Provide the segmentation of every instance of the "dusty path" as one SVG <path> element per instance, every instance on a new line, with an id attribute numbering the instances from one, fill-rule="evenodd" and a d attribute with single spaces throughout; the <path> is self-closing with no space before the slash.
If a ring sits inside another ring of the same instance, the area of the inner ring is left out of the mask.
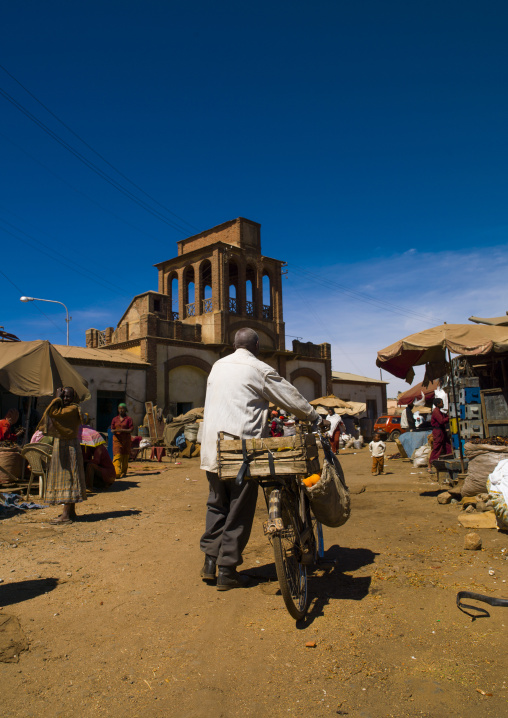
<path id="1" fill-rule="evenodd" d="M 10 630 L 17 657 L 0 664 L 2 716 L 176 716 L 184 718 L 319 716 L 383 717 L 498 716 L 507 715 L 506 608 L 491 608 L 491 617 L 473 621 L 455 608 L 456 591 L 464 588 L 508 597 L 508 537 L 493 531 L 481 531 L 485 548 L 480 552 L 463 552 L 464 529 L 457 524 L 457 507 L 437 505 L 434 486 L 407 463 L 388 461 L 391 474 L 378 479 L 370 476 L 367 451 L 341 457 L 352 495 L 352 518 L 344 528 L 324 530 L 328 554 L 338 559 L 337 569 L 316 572 L 311 581 L 312 606 L 304 625 L 295 625 L 278 594 L 271 551 L 262 533 L 263 507 L 261 503 L 242 569 L 255 578 L 252 588 L 221 593 L 198 579 L 203 557 L 197 548 L 203 522 L 206 485 L 197 463 L 133 465 L 128 481 L 119 482 L 112 492 L 96 495 L 80 507 L 84 520 L 70 526 L 50 527 L 45 521 L 57 513 L 54 508 L 0 521 L 0 636 Z M 306 641 L 316 641 L 316 648 L 305 648 Z"/>

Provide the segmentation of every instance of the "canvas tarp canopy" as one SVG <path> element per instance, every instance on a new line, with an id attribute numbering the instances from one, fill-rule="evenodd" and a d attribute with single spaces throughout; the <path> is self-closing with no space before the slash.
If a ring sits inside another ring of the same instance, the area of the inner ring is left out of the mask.
<path id="1" fill-rule="evenodd" d="M 500 317 L 483 318 L 474 316 L 469 317 L 469 321 L 479 324 L 482 324 L 494 326 L 508 326 L 508 314 Z"/>
<path id="2" fill-rule="evenodd" d="M 13 394 L 20 396 L 32 396 L 37 397 L 54 395 L 57 388 L 69 386 L 74 389 L 80 401 L 88 400 L 91 396 L 81 376 L 59 353 L 48 341 L 39 340 L 27 342 L 4 342 L 0 344 L 0 385 L 6 390 Z"/>
<path id="3" fill-rule="evenodd" d="M 333 395 L 327 395 L 311 401 L 310 404 L 315 408 L 318 413 L 326 413 L 329 408 L 335 409 L 335 413 L 343 415 L 355 416 L 366 411 L 366 404 L 361 402 L 347 402 Z"/>
<path id="4" fill-rule="evenodd" d="M 431 400 L 434 396 L 434 392 L 438 387 L 438 380 L 431 381 L 425 386 L 420 382 L 398 396 L 398 401 L 397 399 L 398 406 L 406 406 L 412 401 L 420 399 L 423 390 L 425 400 Z"/>
<path id="5" fill-rule="evenodd" d="M 426 378 L 431 381 L 444 375 L 447 371 L 445 350 L 449 349 L 452 353 L 468 356 L 484 355 L 493 352 L 508 352 L 508 327 L 464 324 L 443 324 L 409 336 L 379 351 L 376 362 L 377 366 L 410 383 L 414 380 L 413 366 L 427 365 Z"/>

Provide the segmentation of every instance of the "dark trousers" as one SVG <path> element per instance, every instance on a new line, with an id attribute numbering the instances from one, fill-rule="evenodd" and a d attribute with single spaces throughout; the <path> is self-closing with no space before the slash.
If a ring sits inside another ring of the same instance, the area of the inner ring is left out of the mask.
<path id="1" fill-rule="evenodd" d="M 200 540 L 200 548 L 204 553 L 217 559 L 217 564 L 221 566 L 234 567 L 242 563 L 242 553 L 249 539 L 253 522 L 257 499 L 258 485 L 256 481 L 247 478 L 241 488 L 237 486 L 234 479 L 228 480 L 220 480 L 217 473 L 207 472 L 210 491 L 207 503 L 206 524 L 205 532 Z"/>

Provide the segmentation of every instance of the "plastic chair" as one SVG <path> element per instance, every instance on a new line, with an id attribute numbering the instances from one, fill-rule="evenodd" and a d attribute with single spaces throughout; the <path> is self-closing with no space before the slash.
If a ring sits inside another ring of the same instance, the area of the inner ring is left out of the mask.
<path id="1" fill-rule="evenodd" d="M 39 477 L 39 498 L 44 498 L 46 491 L 47 474 L 52 452 L 52 446 L 45 444 L 27 444 L 22 448 L 21 452 L 23 456 L 30 465 L 31 471 L 26 495 L 26 499 L 28 500 L 34 477 Z"/>

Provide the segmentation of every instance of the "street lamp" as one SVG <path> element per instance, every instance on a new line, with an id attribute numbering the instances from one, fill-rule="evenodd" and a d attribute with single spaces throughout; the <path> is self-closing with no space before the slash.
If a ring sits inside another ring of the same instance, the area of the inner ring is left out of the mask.
<path id="1" fill-rule="evenodd" d="M 72 318 L 73 317 L 69 317 L 69 313 L 67 308 L 65 304 L 61 302 L 55 300 L 51 300 L 31 297 L 21 296 L 20 301 L 22 302 L 41 301 L 53 303 L 57 303 L 61 305 L 65 308 L 66 312 L 67 336 L 67 346 L 69 346 L 69 323 Z"/>

